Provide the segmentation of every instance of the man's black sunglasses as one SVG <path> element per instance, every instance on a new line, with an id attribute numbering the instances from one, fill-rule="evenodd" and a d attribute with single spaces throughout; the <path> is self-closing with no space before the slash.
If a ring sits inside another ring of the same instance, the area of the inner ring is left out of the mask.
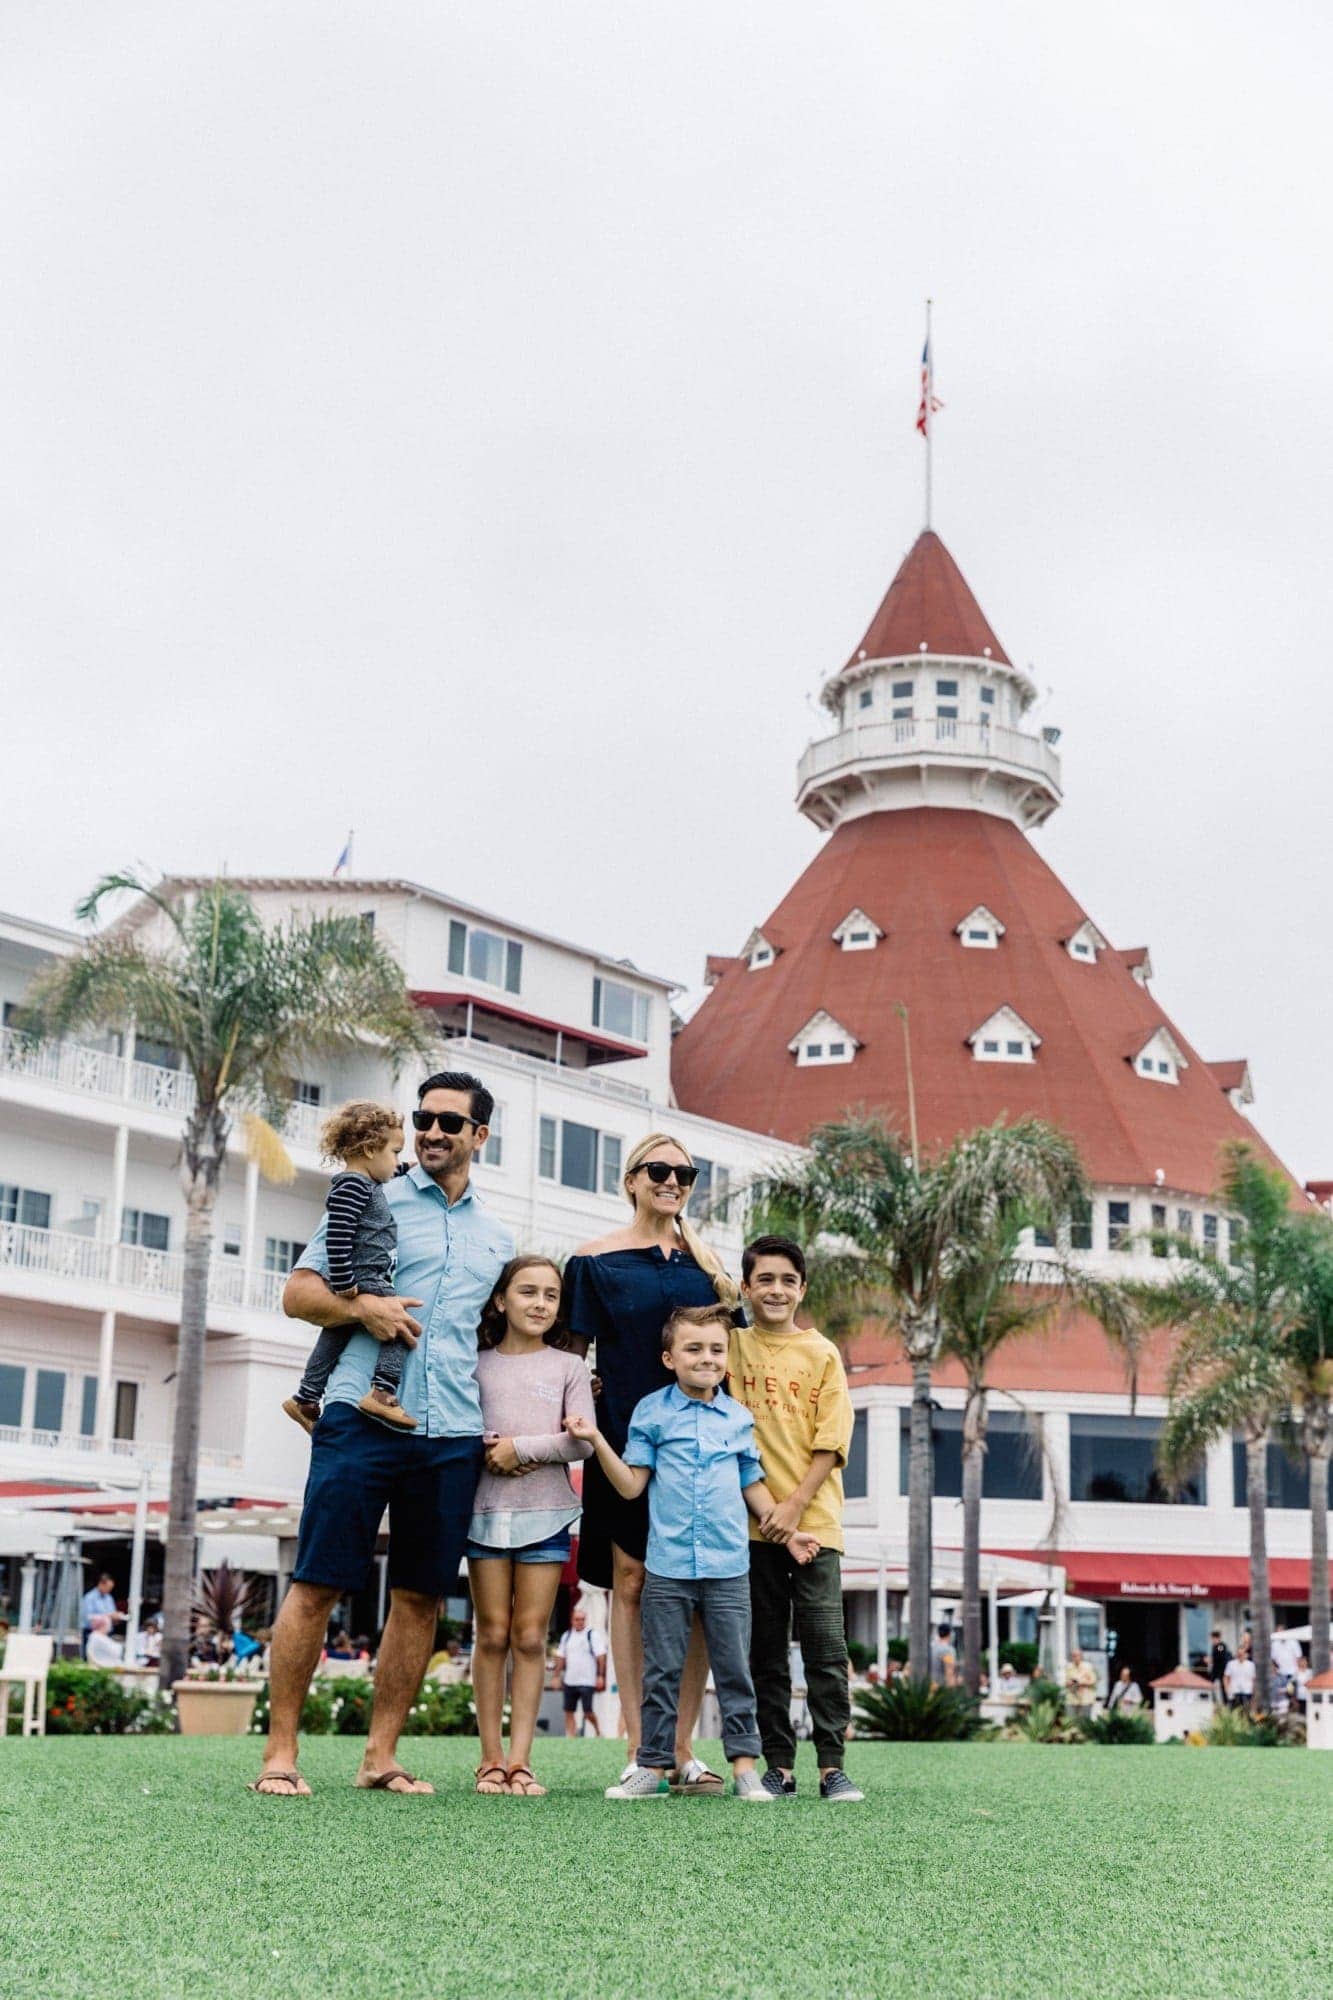
<path id="1" fill-rule="evenodd" d="M 453 1112 L 440 1113 L 418 1108 L 411 1113 L 413 1126 L 418 1133 L 426 1134 L 437 1124 L 445 1135 L 458 1135 L 466 1123 L 478 1128 L 481 1122 L 464 1114 Z"/>
<path id="2" fill-rule="evenodd" d="M 680 1188 L 687 1189 L 692 1186 L 698 1176 L 698 1169 L 691 1165 L 679 1165 L 659 1160 L 652 1160 L 640 1164 L 653 1184 L 659 1186 L 665 1185 L 674 1174 Z"/>

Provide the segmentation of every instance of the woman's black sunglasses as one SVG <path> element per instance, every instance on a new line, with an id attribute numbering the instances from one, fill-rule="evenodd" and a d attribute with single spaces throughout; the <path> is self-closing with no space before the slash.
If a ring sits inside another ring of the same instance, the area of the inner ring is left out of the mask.
<path id="1" fill-rule="evenodd" d="M 465 1124 L 479 1126 L 479 1121 L 466 1115 L 453 1112 L 438 1113 L 422 1109 L 416 1109 L 411 1113 L 413 1126 L 418 1133 L 427 1133 L 437 1124 L 445 1135 L 456 1135 L 461 1132 Z"/>
<path id="2" fill-rule="evenodd" d="M 680 1187 L 686 1189 L 692 1186 L 698 1176 L 698 1169 L 691 1165 L 679 1165 L 659 1160 L 651 1160 L 640 1165 L 654 1185 L 663 1186 L 674 1175 Z"/>

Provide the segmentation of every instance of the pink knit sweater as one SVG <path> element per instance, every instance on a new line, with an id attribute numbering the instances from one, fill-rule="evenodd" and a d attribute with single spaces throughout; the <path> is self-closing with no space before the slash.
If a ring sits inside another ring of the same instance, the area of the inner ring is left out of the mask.
<path id="1" fill-rule="evenodd" d="M 591 1444 L 575 1439 L 562 1428 L 565 1414 L 578 1413 L 595 1420 L 590 1378 L 584 1359 L 548 1346 L 528 1355 L 509 1355 L 492 1348 L 479 1353 L 477 1367 L 485 1435 L 512 1438 L 521 1464 L 530 1468 L 517 1477 L 492 1474 L 483 1469 L 476 1494 L 470 1532 L 472 1540 L 488 1546 L 518 1548 L 544 1539 L 577 1519 L 580 1508 L 566 1468 L 591 1455 Z"/>

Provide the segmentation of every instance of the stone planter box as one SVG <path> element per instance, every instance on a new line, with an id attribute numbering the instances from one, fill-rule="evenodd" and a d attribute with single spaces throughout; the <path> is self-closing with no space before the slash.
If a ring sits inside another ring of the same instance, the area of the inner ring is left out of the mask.
<path id="1" fill-rule="evenodd" d="M 180 1732 L 187 1735 L 222 1735 L 243 1734 L 249 1731 L 260 1688 L 259 1683 L 249 1682 L 202 1681 L 186 1679 L 173 1683 Z"/>

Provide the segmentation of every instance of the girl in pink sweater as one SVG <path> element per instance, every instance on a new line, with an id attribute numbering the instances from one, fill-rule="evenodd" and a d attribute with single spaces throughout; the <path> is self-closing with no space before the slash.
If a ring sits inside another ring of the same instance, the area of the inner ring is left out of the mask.
<path id="1" fill-rule="evenodd" d="M 563 1420 L 573 1413 L 594 1417 L 590 1378 L 583 1359 L 566 1351 L 560 1321 L 561 1273 L 547 1258 L 521 1255 L 505 1265 L 479 1326 L 477 1375 L 482 1405 L 486 1456 L 474 1503 L 467 1554 L 475 1617 L 472 1673 L 481 1750 L 475 1790 L 490 1795 L 543 1796 L 529 1763 L 545 1675 L 547 1633 L 562 1570 L 571 1553 L 570 1530 L 580 1511 L 567 1466 L 590 1455 L 591 1445 L 566 1433 Z M 507 1763 L 501 1738 L 506 1658 L 512 1658 L 510 1744 Z"/>

